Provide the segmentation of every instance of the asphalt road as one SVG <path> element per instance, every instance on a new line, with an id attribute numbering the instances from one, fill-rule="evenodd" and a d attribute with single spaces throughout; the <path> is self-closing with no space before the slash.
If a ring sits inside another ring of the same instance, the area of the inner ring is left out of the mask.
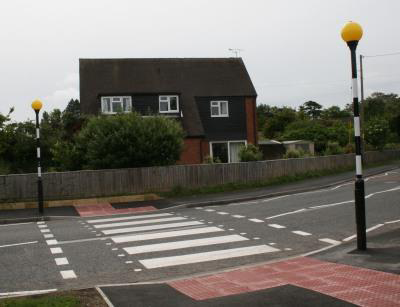
<path id="1" fill-rule="evenodd" d="M 66 289 L 88 287 L 98 285 L 175 279 L 179 277 L 222 270 L 229 268 L 301 255 L 330 247 L 341 242 L 354 240 L 355 224 L 352 182 L 328 189 L 213 207 L 171 209 L 138 215 L 127 215 L 90 218 L 82 218 L 0 226 L 0 296 L 12 292 L 48 289 Z M 400 169 L 367 178 L 366 185 L 367 228 L 377 233 L 387 226 L 400 222 Z"/>

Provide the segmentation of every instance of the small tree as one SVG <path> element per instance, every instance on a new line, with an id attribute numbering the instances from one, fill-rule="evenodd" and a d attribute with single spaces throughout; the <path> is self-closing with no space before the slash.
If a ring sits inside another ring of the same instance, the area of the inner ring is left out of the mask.
<path id="1" fill-rule="evenodd" d="M 344 149 L 340 146 L 338 142 L 328 142 L 326 149 L 324 153 L 326 155 L 335 155 L 342 154 L 344 153 Z"/>
<path id="2" fill-rule="evenodd" d="M 389 124 L 387 120 L 382 118 L 372 118 L 366 125 L 365 130 L 365 134 L 366 142 L 368 143 L 377 149 L 382 150 L 388 139 L 390 131 L 389 126 Z"/>
<path id="3" fill-rule="evenodd" d="M 262 160 L 263 156 L 258 147 L 254 146 L 253 144 L 249 144 L 246 146 L 242 146 L 239 151 L 239 157 L 241 162 L 257 161 Z"/>

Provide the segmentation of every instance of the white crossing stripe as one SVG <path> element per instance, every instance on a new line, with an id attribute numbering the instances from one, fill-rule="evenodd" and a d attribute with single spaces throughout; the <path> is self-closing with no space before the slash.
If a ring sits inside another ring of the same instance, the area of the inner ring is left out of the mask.
<path id="1" fill-rule="evenodd" d="M 37 227 L 42 228 L 47 228 L 49 226 L 45 225 L 40 225 Z"/>
<path id="2" fill-rule="evenodd" d="M 112 223 L 106 224 L 94 225 L 94 228 L 110 228 L 114 227 L 127 226 L 145 224 L 158 223 L 163 222 L 176 221 L 180 220 L 184 220 L 187 218 L 181 217 L 168 217 L 170 218 L 150 219 L 149 220 L 133 221 L 126 222 Z"/>
<path id="3" fill-rule="evenodd" d="M 125 217 L 121 217 L 102 219 L 97 219 L 87 220 L 88 223 L 102 223 L 118 221 L 133 220 L 138 219 L 142 219 L 167 216 L 171 216 L 173 214 L 166 213 L 162 213 L 160 214 L 156 214 L 138 215 Z"/>
<path id="4" fill-rule="evenodd" d="M 304 236 L 307 236 L 312 235 L 310 233 L 302 231 L 292 231 L 292 233 Z"/>
<path id="5" fill-rule="evenodd" d="M 157 244 L 152 244 L 132 247 L 122 248 L 129 254 L 137 254 L 149 252 L 165 251 L 170 250 L 180 249 L 218 244 L 244 241 L 248 240 L 248 239 L 239 235 L 226 235 L 228 236 L 223 236 L 207 238 L 188 240 L 161 243 Z"/>
<path id="6" fill-rule="evenodd" d="M 64 258 L 55 258 L 55 261 L 58 266 L 63 265 L 68 265 L 69 263 L 67 259 L 68 258 L 62 257 Z"/>
<path id="7" fill-rule="evenodd" d="M 319 239 L 319 241 L 320 241 L 331 244 L 336 245 L 341 243 L 341 242 L 336 240 L 327 238 L 322 238 L 324 239 Z"/>
<path id="8" fill-rule="evenodd" d="M 217 210 L 213 209 L 206 209 L 205 211 L 209 212 L 213 212 Z"/>
<path id="9" fill-rule="evenodd" d="M 264 221 L 259 219 L 253 218 L 255 219 L 250 219 L 248 220 L 254 222 L 259 223 L 263 223 Z"/>
<path id="10" fill-rule="evenodd" d="M 52 234 L 44 234 L 44 238 L 48 239 L 49 238 L 54 238 L 54 235 Z"/>
<path id="11" fill-rule="evenodd" d="M 44 221 L 40 221 L 36 223 L 39 225 L 44 224 L 46 223 Z"/>
<path id="12" fill-rule="evenodd" d="M 70 279 L 77 278 L 77 277 L 74 271 L 72 270 L 67 270 L 63 271 L 60 271 L 61 276 L 62 274 L 63 279 Z"/>
<path id="13" fill-rule="evenodd" d="M 195 221 L 188 221 L 190 222 L 173 223 L 157 225 L 142 226 L 136 227 L 121 228 L 117 229 L 106 230 L 102 230 L 103 234 L 107 235 L 112 234 L 123 233 L 134 232 L 152 230 L 162 229 L 169 228 L 182 227 L 186 226 L 203 225 L 203 223 Z"/>
<path id="14" fill-rule="evenodd" d="M 50 240 L 46 240 L 46 243 L 49 245 L 54 245 L 58 244 L 58 241 L 56 239 L 52 239 Z"/>
<path id="15" fill-rule="evenodd" d="M 120 243 L 129 242 L 142 241 L 156 239 L 175 237 L 191 235 L 202 234 L 216 232 L 221 232 L 225 230 L 215 227 L 203 227 L 201 228 L 188 229 L 162 232 L 152 233 L 146 234 L 128 235 L 115 237 L 111 237 L 114 243 Z"/>
<path id="16" fill-rule="evenodd" d="M 268 224 L 268 226 L 279 229 L 284 228 L 286 228 L 286 226 L 284 226 L 277 224 Z"/>
<path id="17" fill-rule="evenodd" d="M 51 253 L 54 254 L 58 254 L 63 253 L 62 249 L 58 247 L 56 248 L 50 248 Z"/>
<path id="18" fill-rule="evenodd" d="M 142 265 L 149 269 L 156 268 L 173 266 L 187 264 L 196 263 L 226 259 L 253 255 L 274 252 L 279 251 L 279 249 L 274 248 L 267 245 L 259 245 L 255 246 L 237 248 L 200 253 L 182 255 L 149 259 L 139 260 Z"/>
<path id="19" fill-rule="evenodd" d="M 230 213 L 224 212 L 217 212 L 217 214 L 222 215 L 227 215 Z"/>
<path id="20" fill-rule="evenodd" d="M 243 218 L 246 216 L 240 215 L 231 215 L 235 218 Z"/>
<path id="21" fill-rule="evenodd" d="M 43 233 L 48 233 L 51 231 L 48 229 L 41 229 L 40 232 Z"/>

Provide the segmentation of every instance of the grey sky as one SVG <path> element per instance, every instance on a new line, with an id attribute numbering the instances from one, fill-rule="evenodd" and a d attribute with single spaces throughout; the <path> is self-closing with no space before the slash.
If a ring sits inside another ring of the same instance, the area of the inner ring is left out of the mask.
<path id="1" fill-rule="evenodd" d="M 70 98 L 79 98 L 78 58 L 154 57 L 226 57 L 233 56 L 228 48 L 240 48 L 245 50 L 241 53 L 259 96 L 257 102 L 275 105 L 298 106 L 308 100 L 314 100 L 326 106 L 343 105 L 351 101 L 349 51 L 340 36 L 340 31 L 345 22 L 351 20 L 359 22 L 364 27 L 364 36 L 358 47 L 359 52 L 368 55 L 400 51 L 399 23 L 400 0 L 252 0 L 243 1 L 231 0 L 148 0 L 144 1 L 126 0 L 39 0 L 2 0 L 0 6 L 0 68 L 0 85 L 2 97 L 0 112 L 6 113 L 10 107 L 15 106 L 14 120 L 22 120 L 33 117 L 30 102 L 36 98 L 42 99 L 46 110 L 65 107 Z M 381 91 L 399 93 L 400 68 L 400 56 L 365 59 L 366 93 Z"/>

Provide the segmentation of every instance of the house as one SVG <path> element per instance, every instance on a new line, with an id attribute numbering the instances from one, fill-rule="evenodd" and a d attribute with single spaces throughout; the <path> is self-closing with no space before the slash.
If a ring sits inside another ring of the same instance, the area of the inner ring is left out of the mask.
<path id="1" fill-rule="evenodd" d="M 238 153 L 240 146 L 250 143 L 257 145 L 256 106 L 256 92 L 245 66 L 241 58 L 193 58 L 133 59 L 80 59 L 80 89 L 81 109 L 82 113 L 91 114 L 114 114 L 118 112 L 128 112 L 135 111 L 145 116 L 158 114 L 175 118 L 181 122 L 185 132 L 184 148 L 179 163 L 184 164 L 193 164 L 202 163 L 207 156 L 217 157 L 223 162 L 239 162 Z"/>

